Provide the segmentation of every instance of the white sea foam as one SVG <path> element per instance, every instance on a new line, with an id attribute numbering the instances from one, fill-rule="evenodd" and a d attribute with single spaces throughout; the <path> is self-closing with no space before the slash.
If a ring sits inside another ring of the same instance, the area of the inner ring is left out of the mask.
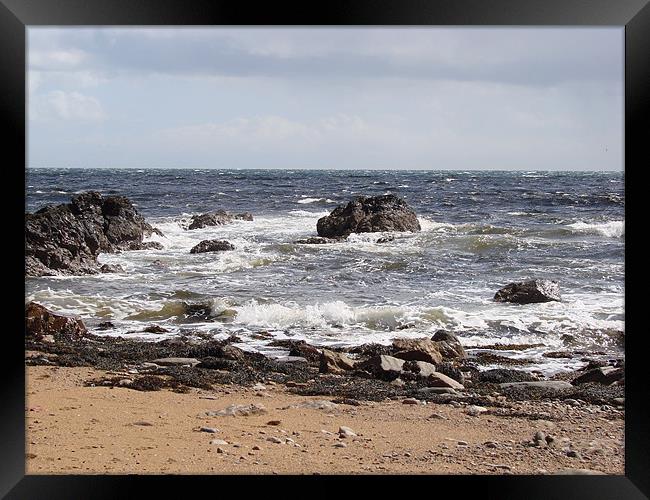
<path id="1" fill-rule="evenodd" d="M 327 203 L 335 203 L 335 201 L 328 198 L 310 198 L 306 197 L 297 201 L 298 204 L 303 204 L 318 203 L 322 202 Z"/>
<path id="2" fill-rule="evenodd" d="M 611 238 L 619 238 L 624 236 L 624 221 L 620 220 L 618 221 L 611 221 L 603 223 L 588 223 L 580 221 L 568 225 L 572 230 L 578 233 L 595 234 Z"/>

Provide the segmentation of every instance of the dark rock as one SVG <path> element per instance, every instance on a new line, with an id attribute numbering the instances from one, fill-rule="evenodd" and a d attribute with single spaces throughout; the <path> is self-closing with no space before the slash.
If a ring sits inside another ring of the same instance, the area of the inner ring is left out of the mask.
<path id="1" fill-rule="evenodd" d="M 118 264 L 113 265 L 109 264 L 105 264 L 101 266 L 100 271 L 102 273 L 121 273 L 125 272 L 122 266 Z"/>
<path id="2" fill-rule="evenodd" d="M 45 207 L 32 214 L 25 214 L 25 233 L 26 239 L 25 256 L 26 262 L 25 272 L 27 276 L 94 274 L 99 272 L 98 253 L 142 249 L 143 237 L 157 231 L 147 223 L 127 198 L 120 196 L 103 197 L 99 192 L 87 192 L 72 197 L 71 203 Z"/>
<path id="3" fill-rule="evenodd" d="M 56 314 L 50 311 L 43 306 L 34 302 L 31 302 L 26 305 L 26 337 L 39 341 L 47 341 L 51 339 L 56 342 L 65 340 L 70 341 L 80 340 L 87 334 L 87 330 L 82 320 L 78 318 Z"/>
<path id="4" fill-rule="evenodd" d="M 184 313 L 187 319 L 191 319 L 199 321 L 203 321 L 208 320 L 212 318 L 212 303 L 208 301 L 209 302 L 197 303 L 193 303 L 183 302 Z"/>
<path id="5" fill-rule="evenodd" d="M 191 254 L 199 253 L 234 250 L 235 247 L 232 244 L 225 240 L 204 240 L 192 248 L 190 251 Z"/>
<path id="6" fill-rule="evenodd" d="M 354 369 L 355 361 L 351 359 L 343 353 L 339 353 L 326 349 L 322 349 L 320 356 L 320 364 L 319 371 L 322 373 L 342 373 Z"/>
<path id="7" fill-rule="evenodd" d="M 436 345 L 437 349 L 445 359 L 464 359 L 468 357 L 463 347 L 457 337 L 453 333 L 442 330 L 438 330 L 431 339 Z"/>
<path id="8" fill-rule="evenodd" d="M 500 383 L 499 385 L 502 389 L 506 389 L 510 388 L 515 389 L 537 389 L 555 391 L 562 391 L 568 389 L 572 389 L 573 387 L 569 382 L 556 380 L 548 380 L 546 381 L 528 381 L 505 383 Z"/>
<path id="9" fill-rule="evenodd" d="M 422 361 L 436 365 L 442 362 L 442 356 L 437 348 L 436 343 L 428 339 L 395 339 L 393 342 L 393 348 L 397 351 L 394 355 L 395 357 L 406 360 L 418 361 Z"/>
<path id="10" fill-rule="evenodd" d="M 318 235 L 324 237 L 345 237 L 352 233 L 391 231 L 408 231 L 415 232 L 421 229 L 415 213 L 403 200 L 389 193 L 389 195 L 370 197 L 360 197 L 344 206 L 339 206 L 329 215 L 318 220 L 317 225 Z"/>
<path id="11" fill-rule="evenodd" d="M 478 380 L 487 383 L 499 383 L 497 384 L 515 382 L 530 382 L 539 380 L 536 377 L 527 372 L 510 369 L 492 369 L 478 373 Z"/>
<path id="12" fill-rule="evenodd" d="M 100 323 L 97 326 L 98 329 L 102 330 L 111 329 L 115 328 L 115 326 L 112 322 L 108 321 Z"/>
<path id="13" fill-rule="evenodd" d="M 390 242 L 394 241 L 395 237 L 392 235 L 388 235 L 390 236 L 380 237 L 376 242 L 376 243 L 381 244 Z"/>
<path id="14" fill-rule="evenodd" d="M 591 382 L 608 385 L 624 378 L 624 370 L 621 368 L 616 368 L 607 366 L 605 367 L 600 367 L 592 369 L 581 375 L 573 379 L 572 384 L 574 385 L 578 385 Z"/>
<path id="15" fill-rule="evenodd" d="M 313 237 L 297 240 L 293 243 L 298 244 L 323 244 L 336 243 L 341 241 L 345 238 L 335 238 Z"/>
<path id="16" fill-rule="evenodd" d="M 230 223 L 234 220 L 243 220 L 252 221 L 253 217 L 250 213 L 246 212 L 238 214 L 231 214 L 223 210 L 219 210 L 214 212 L 192 216 L 190 225 L 188 227 L 189 230 L 198 229 L 210 226 L 224 225 Z"/>
<path id="17" fill-rule="evenodd" d="M 304 341 L 291 341 L 294 343 L 290 347 L 289 352 L 289 356 L 303 357 L 304 358 L 311 362 L 320 362 L 321 354 L 320 350 L 308 344 Z"/>
<path id="18" fill-rule="evenodd" d="M 559 287 L 556 281 L 542 280 L 533 280 L 525 282 L 513 283 L 507 285 L 496 292 L 494 299 L 499 302 L 509 302 L 521 304 L 537 303 L 561 300 L 560 296 Z"/>
<path id="19" fill-rule="evenodd" d="M 158 325 L 150 325 L 143 329 L 143 332 L 148 333 L 154 333 L 156 334 L 167 333 L 170 331 Z"/>
<path id="20" fill-rule="evenodd" d="M 161 243 L 153 241 L 149 241 L 151 242 L 143 242 L 140 249 L 145 250 L 152 250 L 150 249 L 156 250 L 160 250 L 164 249 L 164 247 Z"/>
<path id="21" fill-rule="evenodd" d="M 444 362 L 436 366 L 438 372 L 447 376 L 455 380 L 461 384 L 465 384 L 465 378 L 460 368 L 454 364 L 450 362 Z"/>

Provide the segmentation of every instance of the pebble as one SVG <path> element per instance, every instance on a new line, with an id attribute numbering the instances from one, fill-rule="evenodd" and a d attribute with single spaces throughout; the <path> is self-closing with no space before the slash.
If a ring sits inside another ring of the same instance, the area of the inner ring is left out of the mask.
<path id="1" fill-rule="evenodd" d="M 267 441 L 277 444 L 283 444 L 284 442 L 284 441 L 274 436 L 272 436 L 267 438 Z"/>
<path id="2" fill-rule="evenodd" d="M 218 447 L 216 450 L 217 453 L 224 453 L 224 450 L 222 448 Z"/>
<path id="3" fill-rule="evenodd" d="M 479 416 L 480 414 L 488 411 L 487 408 L 480 406 L 474 405 L 470 405 L 466 410 L 466 414 L 470 415 L 471 416 Z"/>
<path id="4" fill-rule="evenodd" d="M 351 437 L 356 437 L 357 435 L 351 428 L 344 426 L 340 426 L 338 432 L 340 437 L 344 438 Z"/>
<path id="5" fill-rule="evenodd" d="M 440 419 L 445 420 L 447 419 L 443 416 L 437 413 L 433 413 L 427 418 L 432 419 Z"/>
<path id="6" fill-rule="evenodd" d="M 228 443 L 227 441 L 218 439 L 214 439 L 216 440 L 211 440 L 210 443 L 212 445 L 227 445 Z"/>
<path id="7" fill-rule="evenodd" d="M 252 450 L 259 451 L 262 449 L 260 446 L 256 445 L 252 447 Z"/>
<path id="8" fill-rule="evenodd" d="M 419 400 L 415 398 L 407 398 L 402 401 L 403 404 L 417 405 L 420 404 L 420 400 Z"/>
<path id="9" fill-rule="evenodd" d="M 217 428 L 209 427 L 201 427 L 200 430 L 200 432 L 213 433 L 217 433 L 219 430 Z"/>
<path id="10" fill-rule="evenodd" d="M 333 446 L 337 448 L 344 448 L 348 446 L 344 443 L 340 442 L 339 443 L 335 443 Z"/>
<path id="11" fill-rule="evenodd" d="M 259 383 L 256 383 L 252 388 L 252 390 L 257 391 L 262 391 L 266 390 L 266 387 L 263 385 Z"/>
<path id="12" fill-rule="evenodd" d="M 279 420 L 271 420 L 266 423 L 266 425 L 273 426 L 277 426 L 281 424 L 281 421 Z"/>
<path id="13" fill-rule="evenodd" d="M 567 457 L 574 458 L 582 458 L 581 456 L 577 451 L 573 450 L 570 450 L 566 452 Z"/>

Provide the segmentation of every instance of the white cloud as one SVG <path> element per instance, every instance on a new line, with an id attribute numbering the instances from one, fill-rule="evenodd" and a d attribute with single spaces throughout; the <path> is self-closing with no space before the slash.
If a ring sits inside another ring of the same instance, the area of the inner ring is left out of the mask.
<path id="1" fill-rule="evenodd" d="M 37 121 L 53 121 L 58 120 L 91 122 L 102 121 L 106 119 L 106 114 L 99 100 L 91 96 L 88 96 L 75 91 L 70 92 L 66 92 L 62 90 L 55 90 L 41 95 L 37 95 L 31 98 L 30 108 L 30 119 Z"/>

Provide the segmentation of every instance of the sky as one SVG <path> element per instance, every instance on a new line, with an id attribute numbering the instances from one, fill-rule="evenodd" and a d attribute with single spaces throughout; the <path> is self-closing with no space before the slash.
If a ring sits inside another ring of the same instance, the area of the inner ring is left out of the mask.
<path id="1" fill-rule="evenodd" d="M 377 169 L 492 170 L 623 170 L 624 28 L 435 28 L 193 28 L 27 27 L 28 167 Z"/>

